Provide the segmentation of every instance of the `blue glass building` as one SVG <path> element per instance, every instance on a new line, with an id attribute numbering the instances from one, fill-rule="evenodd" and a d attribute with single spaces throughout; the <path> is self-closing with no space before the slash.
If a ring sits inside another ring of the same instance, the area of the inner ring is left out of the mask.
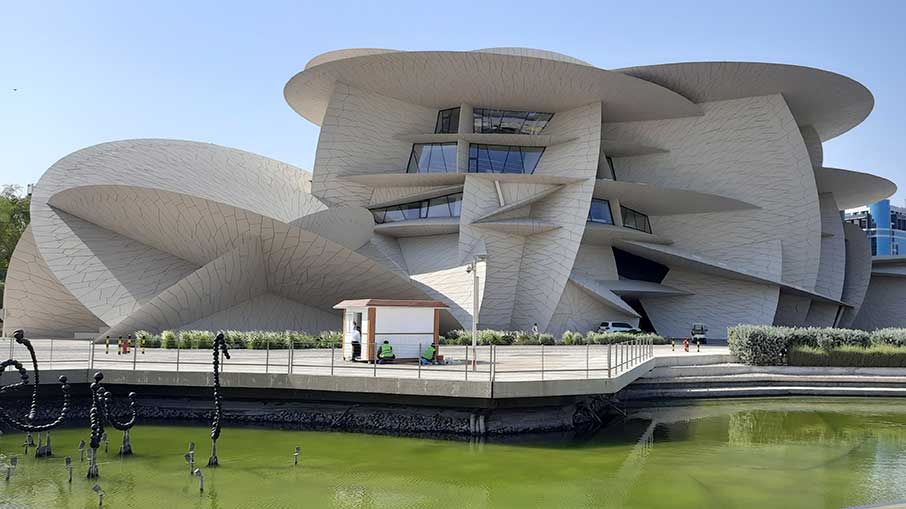
<path id="1" fill-rule="evenodd" d="M 906 208 L 891 205 L 889 200 L 885 199 L 874 203 L 868 206 L 847 212 L 845 216 L 845 221 L 855 224 L 865 231 L 871 241 L 872 256 L 891 256 L 906 255 Z"/>

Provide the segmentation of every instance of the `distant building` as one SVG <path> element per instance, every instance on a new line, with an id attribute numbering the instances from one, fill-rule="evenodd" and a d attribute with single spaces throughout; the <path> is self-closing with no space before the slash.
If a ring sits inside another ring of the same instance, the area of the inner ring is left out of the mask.
<path id="1" fill-rule="evenodd" d="M 869 237 L 873 256 L 891 256 L 906 255 L 906 207 L 899 207 L 891 205 L 890 200 L 886 199 L 874 203 L 869 206 L 857 208 L 846 212 L 845 221 L 859 226 Z"/>

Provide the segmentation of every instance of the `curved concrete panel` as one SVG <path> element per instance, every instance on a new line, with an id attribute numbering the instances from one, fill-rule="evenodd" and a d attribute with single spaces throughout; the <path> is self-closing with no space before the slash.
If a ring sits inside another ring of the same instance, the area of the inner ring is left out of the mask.
<path id="1" fill-rule="evenodd" d="M 613 121 L 644 120 L 692 116 L 700 114 L 698 107 L 680 94 L 656 84 L 621 73 L 608 71 L 583 64 L 509 54 L 482 52 L 416 51 L 385 53 L 331 61 L 306 69 L 289 80 L 283 92 L 289 105 L 302 116 L 317 125 L 327 126 L 329 121 L 325 116 L 335 88 L 343 84 L 378 95 L 403 101 L 436 111 L 463 103 L 521 110 L 561 112 L 595 102 L 607 102 L 607 115 Z M 407 132 L 431 132 L 434 118 L 428 130 L 412 130 Z M 413 76 L 401 80 L 400 76 Z"/>
<path id="2" fill-rule="evenodd" d="M 691 62 L 624 68 L 618 71 L 670 88 L 699 103 L 781 94 L 789 105 L 798 126 L 813 126 L 823 142 L 846 132 L 863 121 L 873 109 L 874 99 L 869 90 L 859 83 L 845 76 L 818 69 L 794 65 L 748 62 Z"/>
<path id="3" fill-rule="evenodd" d="M 833 193 L 838 206 L 841 210 L 851 208 L 855 208 L 879 201 L 893 195 L 897 190 L 897 186 L 892 182 L 882 177 L 856 171 L 825 167 L 815 169 L 816 184 L 820 193 Z"/>
<path id="4" fill-rule="evenodd" d="M 28 226 L 17 244 L 10 261 L 4 288 L 4 314 L 3 333 L 4 337 L 11 337 L 16 328 L 25 330 L 28 337 L 51 338 L 71 338 L 74 332 L 87 332 L 98 333 L 106 328 L 106 324 L 92 313 L 61 284 L 51 272 L 43 258 L 38 253 L 30 227 Z"/>

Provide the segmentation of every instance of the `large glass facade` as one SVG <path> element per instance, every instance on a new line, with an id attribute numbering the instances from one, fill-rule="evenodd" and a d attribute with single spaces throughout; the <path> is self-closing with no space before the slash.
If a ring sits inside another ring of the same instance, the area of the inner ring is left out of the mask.
<path id="1" fill-rule="evenodd" d="M 632 209 L 621 206 L 621 214 L 623 222 L 623 226 L 629 228 L 648 233 L 652 233 L 648 216 Z"/>
<path id="2" fill-rule="evenodd" d="M 423 144 L 414 144 L 412 150 L 407 168 L 407 173 L 453 173 L 457 172 L 456 154 L 457 154 L 457 143 L 451 143 Z"/>
<path id="3" fill-rule="evenodd" d="M 457 133 L 458 131 L 460 112 L 460 108 L 456 107 L 439 111 L 436 123 L 435 133 Z"/>
<path id="4" fill-rule="evenodd" d="M 380 224 L 417 219 L 453 217 L 460 217 L 463 193 L 456 193 L 414 202 L 371 210 L 376 223 Z"/>
<path id="5" fill-rule="evenodd" d="M 478 173 L 510 173 L 529 174 L 533 173 L 545 147 L 517 146 L 474 144 L 470 144 L 469 155 L 469 172 Z"/>
<path id="6" fill-rule="evenodd" d="M 540 134 L 552 117 L 552 113 L 518 111 L 483 108 L 473 108 L 473 133 L 500 133 L 534 135 Z"/>
<path id="7" fill-rule="evenodd" d="M 608 200 L 598 199 L 592 199 L 588 215 L 588 221 L 603 224 L 614 224 L 610 205 Z"/>

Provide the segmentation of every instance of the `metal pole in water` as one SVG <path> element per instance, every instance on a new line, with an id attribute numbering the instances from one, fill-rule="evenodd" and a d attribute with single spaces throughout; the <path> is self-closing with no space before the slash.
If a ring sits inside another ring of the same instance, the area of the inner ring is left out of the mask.
<path id="1" fill-rule="evenodd" d="M 293 457 L 293 464 L 294 466 L 298 465 L 298 463 L 300 452 L 300 447 L 296 446 L 294 450 Z"/>

